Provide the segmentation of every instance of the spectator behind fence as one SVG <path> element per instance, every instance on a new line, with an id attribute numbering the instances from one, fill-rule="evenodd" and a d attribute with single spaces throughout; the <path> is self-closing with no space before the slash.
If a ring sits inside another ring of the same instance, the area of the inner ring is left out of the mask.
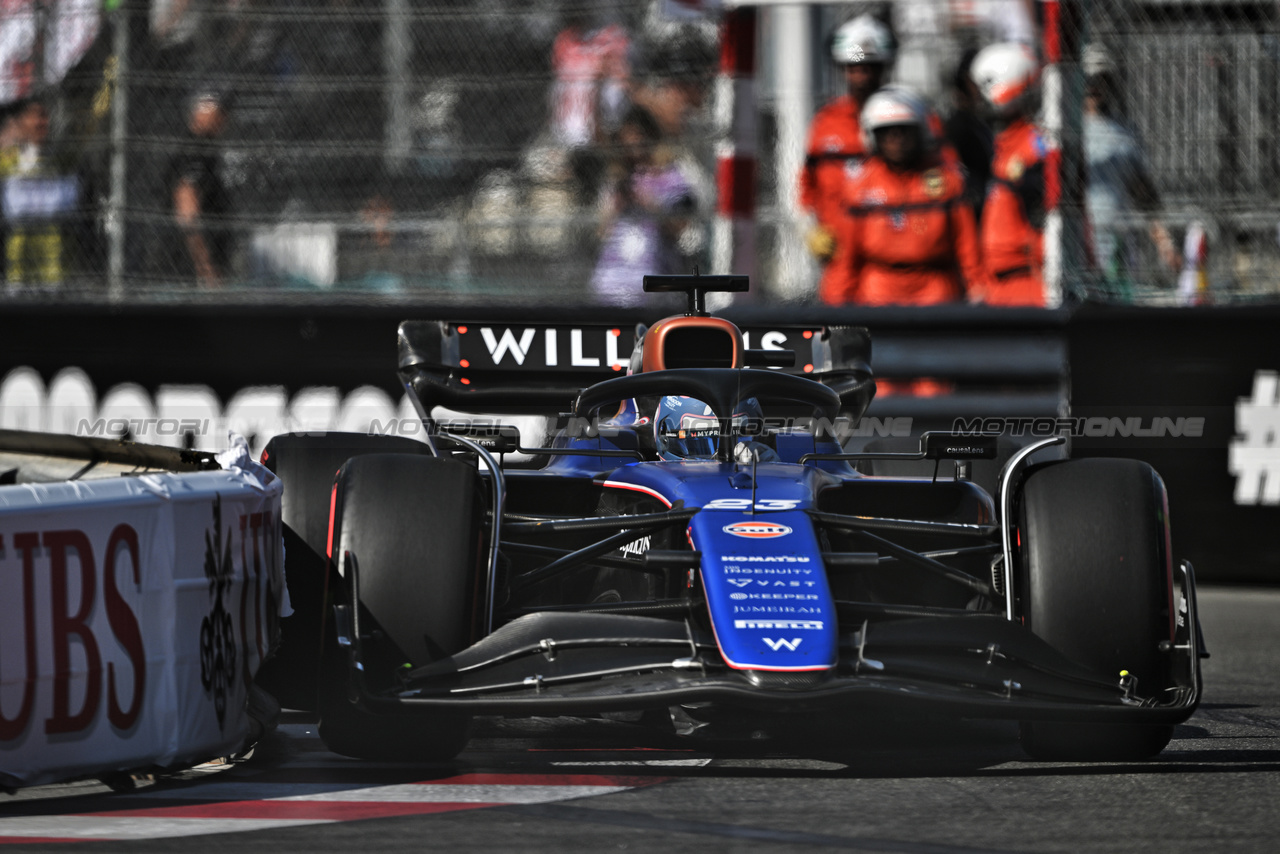
<path id="1" fill-rule="evenodd" d="M 80 194 L 79 181 L 72 171 L 59 163 L 49 146 L 50 117 L 45 101 L 32 97 L 13 107 L 0 138 L 0 183 L 2 187 L 5 228 L 5 275 L 9 287 L 28 285 L 55 286 L 61 284 L 64 277 L 64 253 L 63 224 L 76 210 Z"/>
<path id="2" fill-rule="evenodd" d="M 702 110 L 713 65 L 711 56 L 704 47 L 686 33 L 661 47 L 650 48 L 647 61 L 640 67 L 632 94 L 634 104 L 647 110 L 657 122 L 661 136 L 661 156 L 675 167 L 689 185 L 694 206 L 701 211 L 713 207 L 716 191 L 715 175 L 699 153 L 699 145 L 712 131 L 707 125 L 708 118 Z M 710 242 L 705 222 L 691 219 L 678 238 L 680 253 L 685 260 L 685 271 L 691 269 L 690 264 L 699 263 L 705 268 L 703 256 Z"/>
<path id="3" fill-rule="evenodd" d="M 993 134 L 983 115 L 985 111 L 983 99 L 970 75 L 972 63 L 977 53 L 977 49 L 969 49 L 961 57 L 952 80 L 953 109 L 945 123 L 944 135 L 955 151 L 965 170 L 966 186 L 965 197 L 974 209 L 975 218 L 980 222 L 994 153 Z"/>
<path id="4" fill-rule="evenodd" d="M 569 151 L 569 161 L 581 200 L 591 198 L 598 188 L 602 165 L 597 145 L 618 129 L 618 123 L 629 102 L 630 68 L 629 54 L 631 42 L 626 30 L 619 24 L 598 25 L 594 20 L 596 13 L 583 7 L 567 10 L 565 26 L 555 39 L 552 48 L 551 127 L 555 140 Z"/>
<path id="5" fill-rule="evenodd" d="M 1082 64 L 1086 79 L 1083 127 L 1083 141 L 1087 166 L 1086 205 L 1091 227 L 1096 257 L 1104 281 L 1127 295 L 1137 268 L 1140 249 L 1126 225 L 1137 213 L 1145 214 L 1148 235 L 1164 268 L 1174 273 L 1181 267 L 1181 260 L 1167 229 L 1159 216 L 1160 201 L 1141 148 L 1133 134 L 1115 116 L 1117 69 L 1109 54 L 1099 46 L 1091 44 L 1083 51 Z"/>
<path id="6" fill-rule="evenodd" d="M 964 200 L 964 176 L 952 158 L 941 155 L 930 108 L 920 95 L 904 87 L 889 86 L 869 97 L 859 119 L 868 156 L 859 171 L 845 186 L 846 215 L 842 220 L 833 264 L 841 265 L 843 289 L 824 288 L 820 296 L 827 303 L 928 305 L 960 300 L 967 290 L 979 288 L 983 276 L 972 209 Z"/>
<path id="7" fill-rule="evenodd" d="M 707 86 L 714 67 L 709 48 L 705 47 L 691 34 L 675 37 L 670 43 L 647 45 L 641 50 L 630 91 L 631 102 L 648 110 L 658 122 L 665 139 L 683 140 L 690 135 L 698 113 L 704 105 Z"/>
<path id="8" fill-rule="evenodd" d="M 686 266 L 679 245 L 680 236 L 690 224 L 696 208 L 693 188 L 671 156 L 661 145 L 661 129 L 652 115 L 641 107 L 632 107 L 625 116 L 615 136 L 614 155 L 600 202 L 603 240 L 600 255 L 592 277 L 591 289 L 599 300 L 620 305 L 639 304 L 643 296 L 640 286 L 644 275 L 651 273 L 665 274 L 683 272 Z"/>
<path id="9" fill-rule="evenodd" d="M 854 285 L 848 279 L 849 269 L 832 262 L 838 251 L 837 238 L 843 214 L 846 180 L 857 172 L 866 154 L 860 116 L 867 99 L 880 88 L 885 74 L 894 61 L 895 50 L 888 28 L 870 15 L 862 15 L 844 24 L 835 32 L 832 43 L 832 60 L 843 68 L 847 93 L 826 105 L 815 115 L 810 131 L 805 160 L 800 176 L 799 205 L 813 216 L 806 228 L 806 242 L 811 252 L 824 266 L 818 292 L 828 301 L 839 301 Z"/>
<path id="10" fill-rule="evenodd" d="M 982 289 L 973 295 L 976 301 L 999 306 L 1044 306 L 1046 302 L 1043 274 L 1043 233 L 1046 209 L 1044 163 L 1047 152 L 1046 140 L 1033 122 L 1039 91 L 1039 62 L 1029 48 L 1021 43 L 1006 42 L 984 47 L 973 60 L 971 75 L 983 97 L 992 108 L 1000 128 L 995 137 L 991 179 L 981 222 L 981 245 L 987 275 Z"/>
<path id="11" fill-rule="evenodd" d="M 15 108 L 21 104 L 0 105 L 0 156 L 18 143 L 19 132 L 19 123 L 15 114 Z M 7 246 L 9 225 L 2 212 L 2 187 L 0 187 L 0 246 Z M 0 277 L 7 281 L 5 253 L 0 250 Z"/>
<path id="12" fill-rule="evenodd" d="M 170 162 L 168 181 L 176 224 L 181 234 L 180 246 L 175 247 L 174 268 L 177 275 L 194 281 L 203 287 L 220 287 L 229 271 L 233 238 L 230 222 L 231 204 L 222 173 L 222 154 L 218 142 L 225 124 L 228 102 L 226 95 L 215 91 L 202 91 L 191 99 L 188 116 L 188 137 Z"/>

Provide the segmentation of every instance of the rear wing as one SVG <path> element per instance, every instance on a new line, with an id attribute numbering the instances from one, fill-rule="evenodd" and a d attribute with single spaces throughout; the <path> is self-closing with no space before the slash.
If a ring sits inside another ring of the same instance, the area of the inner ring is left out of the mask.
<path id="1" fill-rule="evenodd" d="M 403 382 L 415 393 L 427 412 L 439 405 L 466 412 L 540 414 L 566 411 L 580 390 L 598 382 L 627 374 L 643 326 L 596 324 L 507 323 L 427 320 L 401 322 L 398 335 L 399 369 Z M 865 327 L 770 326 L 747 326 L 742 329 L 745 347 L 758 351 L 795 351 L 794 366 L 767 368 L 809 376 L 835 388 L 847 407 L 863 410 L 875 391 L 870 369 L 871 341 Z"/>

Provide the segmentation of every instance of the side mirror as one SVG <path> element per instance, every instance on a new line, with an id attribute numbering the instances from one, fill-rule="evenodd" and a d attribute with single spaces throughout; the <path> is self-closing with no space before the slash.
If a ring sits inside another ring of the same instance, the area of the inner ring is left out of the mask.
<path id="1" fill-rule="evenodd" d="M 772 350 L 752 349 L 743 351 L 745 365 L 752 367 L 794 367 L 796 363 L 796 352 L 790 349 L 780 350 Z"/>
<path id="2" fill-rule="evenodd" d="M 457 422 L 442 422 L 437 425 L 439 432 L 463 437 L 475 442 L 492 453 L 514 453 L 519 450 L 521 439 L 520 431 L 516 426 L 491 423 L 478 423 L 470 421 L 459 421 Z"/>
<path id="3" fill-rule="evenodd" d="M 998 452 L 998 436 L 994 434 L 970 434 L 942 432 L 926 432 L 921 437 L 921 453 L 925 459 L 939 460 L 943 459 L 960 460 L 983 459 L 996 459 Z"/>

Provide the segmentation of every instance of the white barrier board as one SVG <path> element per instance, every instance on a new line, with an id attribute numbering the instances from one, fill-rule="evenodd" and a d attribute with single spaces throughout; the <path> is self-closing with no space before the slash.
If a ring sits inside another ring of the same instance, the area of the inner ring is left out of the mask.
<path id="1" fill-rule="evenodd" d="M 175 764 L 222 755 L 241 747 L 248 731 L 246 692 L 277 630 L 285 595 L 281 533 L 281 484 L 268 471 L 240 457 L 239 466 L 223 471 L 0 487 L 0 784 L 29 785 L 118 770 Z"/>

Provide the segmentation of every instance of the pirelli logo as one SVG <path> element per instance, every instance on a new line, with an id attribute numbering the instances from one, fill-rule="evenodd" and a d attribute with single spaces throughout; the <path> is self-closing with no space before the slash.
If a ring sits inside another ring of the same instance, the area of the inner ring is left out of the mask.
<path id="1" fill-rule="evenodd" d="M 824 626 L 823 621 L 809 620 L 734 620 L 734 629 L 779 629 L 802 630 L 822 630 Z"/>

